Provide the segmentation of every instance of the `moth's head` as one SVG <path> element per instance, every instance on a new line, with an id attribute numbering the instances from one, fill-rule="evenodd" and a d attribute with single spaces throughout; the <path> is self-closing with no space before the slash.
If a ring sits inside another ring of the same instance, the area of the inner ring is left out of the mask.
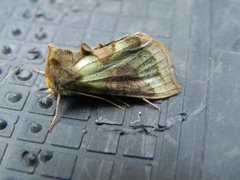
<path id="1" fill-rule="evenodd" d="M 69 50 L 57 47 L 52 44 L 48 44 L 48 49 L 46 63 L 45 75 L 46 79 L 45 79 L 47 87 L 51 89 L 55 94 L 60 93 L 59 90 L 61 89 L 61 85 L 71 76 L 71 66 L 72 68 L 74 62 L 73 57 L 73 52 Z"/>

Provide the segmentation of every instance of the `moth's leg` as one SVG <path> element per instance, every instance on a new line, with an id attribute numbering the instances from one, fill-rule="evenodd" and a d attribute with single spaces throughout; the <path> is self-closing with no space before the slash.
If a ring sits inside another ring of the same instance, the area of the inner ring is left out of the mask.
<path id="1" fill-rule="evenodd" d="M 125 108 L 111 101 L 101 97 L 94 95 L 83 93 L 78 92 L 77 94 L 85 96 L 94 98 L 99 99 L 100 99 L 109 103 L 123 110 L 125 110 Z"/>
<path id="2" fill-rule="evenodd" d="M 159 111 L 160 111 L 160 107 L 159 107 L 155 104 L 151 102 L 144 98 L 141 99 L 146 102 L 155 108 Z"/>
<path id="3" fill-rule="evenodd" d="M 55 95 L 51 93 L 47 95 L 46 98 L 49 98 Z"/>
<path id="4" fill-rule="evenodd" d="M 37 73 L 44 75 L 45 75 L 45 72 L 40 70 L 36 68 L 33 68 L 32 70 Z"/>
<path id="5" fill-rule="evenodd" d="M 45 90 L 44 94 L 48 96 L 46 97 L 50 97 L 56 95 L 56 92 L 55 94 L 51 88 L 47 88 L 47 90 Z"/>
<path id="6" fill-rule="evenodd" d="M 128 107 L 130 107 L 130 105 L 124 101 L 118 98 L 113 96 L 113 98 L 120 102 L 121 103 Z"/>
<path id="7" fill-rule="evenodd" d="M 61 97 L 60 93 L 58 93 L 57 98 L 56 106 L 55 113 L 55 114 L 48 128 L 48 130 L 50 133 L 52 129 L 56 123 L 58 119 L 58 115 L 60 103 Z"/>

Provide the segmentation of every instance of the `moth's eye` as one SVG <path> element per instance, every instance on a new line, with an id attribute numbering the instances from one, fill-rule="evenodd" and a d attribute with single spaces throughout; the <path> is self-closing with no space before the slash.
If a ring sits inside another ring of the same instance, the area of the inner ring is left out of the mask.
<path id="1" fill-rule="evenodd" d="M 57 59 L 53 58 L 51 61 L 53 65 L 58 66 L 60 65 L 60 63 Z"/>

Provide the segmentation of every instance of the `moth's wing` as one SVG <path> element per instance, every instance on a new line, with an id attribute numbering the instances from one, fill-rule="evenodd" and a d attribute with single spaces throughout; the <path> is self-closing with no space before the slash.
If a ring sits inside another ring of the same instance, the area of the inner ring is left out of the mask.
<path id="1" fill-rule="evenodd" d="M 93 49 L 92 54 L 81 59 L 74 67 L 75 71 L 81 74 L 81 78 L 76 81 L 72 88 L 69 85 L 69 88 L 75 91 L 81 91 L 96 94 L 102 94 L 124 96 L 153 99 L 165 98 L 176 94 L 180 91 L 180 87 L 176 82 L 175 76 L 170 57 L 166 48 L 163 44 L 155 40 L 149 36 L 143 33 L 136 33 L 134 34 L 108 44 L 101 48 L 97 48 Z"/>

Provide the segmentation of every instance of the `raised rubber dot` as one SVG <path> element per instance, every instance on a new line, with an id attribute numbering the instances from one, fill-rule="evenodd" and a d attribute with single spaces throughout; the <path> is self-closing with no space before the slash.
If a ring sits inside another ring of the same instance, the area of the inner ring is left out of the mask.
<path id="1" fill-rule="evenodd" d="M 53 155 L 53 152 L 51 151 L 43 151 L 40 155 L 40 160 L 44 162 L 46 162 L 52 159 Z"/>
<path id="2" fill-rule="evenodd" d="M 25 69 L 21 69 L 19 68 L 16 72 L 17 79 L 21 81 L 26 81 L 30 79 L 33 75 L 32 72 L 28 71 L 30 70 Z"/>
<path id="3" fill-rule="evenodd" d="M 22 98 L 22 94 L 17 92 L 11 92 L 13 91 L 9 92 L 9 94 L 7 96 L 7 100 L 12 103 L 16 103 L 20 101 Z"/>
<path id="4" fill-rule="evenodd" d="M 35 47 L 33 48 L 28 50 L 26 56 L 27 59 L 29 60 L 33 60 L 38 59 L 41 55 L 41 51 L 40 51 L 36 48 Z"/>
<path id="5" fill-rule="evenodd" d="M 22 154 L 22 158 L 28 166 L 32 166 L 36 164 L 37 162 L 37 155 L 34 153 L 28 151 L 24 151 Z"/>
<path id="6" fill-rule="evenodd" d="M 42 40 L 46 38 L 47 37 L 47 33 L 45 32 L 43 28 L 40 28 L 36 34 L 35 33 L 35 38 L 38 40 Z"/>
<path id="7" fill-rule="evenodd" d="M 7 122 L 6 120 L 0 119 L 0 130 L 2 130 L 6 128 L 8 123 Z"/>
<path id="8" fill-rule="evenodd" d="M 31 18 L 32 14 L 31 16 L 31 12 L 28 8 L 24 13 L 23 11 L 22 17 L 25 19 L 27 19 Z"/>
<path id="9" fill-rule="evenodd" d="M 30 124 L 29 128 L 30 132 L 35 133 L 37 133 L 41 131 L 42 129 L 42 125 L 34 122 Z"/>
<path id="10" fill-rule="evenodd" d="M 11 32 L 13 36 L 17 36 L 21 34 L 21 30 L 18 28 L 14 28 L 14 30 L 13 28 Z"/>

